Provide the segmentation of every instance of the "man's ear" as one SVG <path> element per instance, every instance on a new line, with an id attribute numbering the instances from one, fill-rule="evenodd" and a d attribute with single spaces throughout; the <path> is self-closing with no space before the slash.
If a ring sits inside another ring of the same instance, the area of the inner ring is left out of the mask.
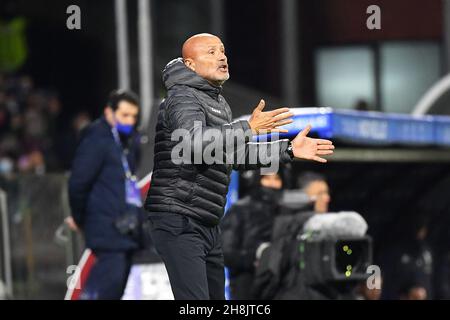
<path id="1" fill-rule="evenodd" d="M 111 123 L 112 122 L 114 117 L 113 116 L 114 112 L 112 108 L 111 107 L 107 105 L 106 107 L 105 105 L 104 111 L 104 115 L 107 120 L 107 121 Z"/>
<path id="2" fill-rule="evenodd" d="M 195 62 L 190 58 L 186 58 L 188 59 L 184 59 L 184 64 L 190 69 L 195 72 Z"/>
<path id="3" fill-rule="evenodd" d="M 106 117 L 111 116 L 112 112 L 113 112 L 111 107 L 107 105 L 104 108 L 104 114 Z"/>

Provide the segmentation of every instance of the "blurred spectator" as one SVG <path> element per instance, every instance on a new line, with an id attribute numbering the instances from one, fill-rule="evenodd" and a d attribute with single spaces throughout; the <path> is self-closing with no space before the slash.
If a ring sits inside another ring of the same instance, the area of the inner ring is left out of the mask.
<path id="1" fill-rule="evenodd" d="M 79 113 L 74 117 L 72 124 L 72 127 L 77 136 L 79 136 L 82 130 L 88 126 L 91 122 L 92 120 L 90 116 L 87 112 L 84 111 Z"/>
<path id="2" fill-rule="evenodd" d="M 299 176 L 297 180 L 299 188 L 309 196 L 314 203 L 314 211 L 317 213 L 324 213 L 328 212 L 329 208 L 329 203 L 331 200 L 329 189 L 329 187 L 324 176 L 317 173 L 311 172 L 305 172 Z"/>
<path id="3" fill-rule="evenodd" d="M 250 194 L 233 205 L 225 216 L 222 222 L 222 230 L 223 248 L 225 264 L 229 269 L 230 277 L 231 298 L 236 300 L 255 299 L 252 295 L 252 286 L 255 269 L 255 265 L 262 251 L 268 244 L 271 240 L 274 217 L 279 214 L 280 209 L 279 204 L 283 182 L 279 174 L 257 176 Z"/>
<path id="4" fill-rule="evenodd" d="M 428 297 L 426 288 L 423 287 L 419 285 L 409 285 L 401 289 L 400 294 L 400 299 L 403 300 L 426 300 Z"/>
<path id="5" fill-rule="evenodd" d="M 7 175 L 18 172 L 35 173 L 44 173 L 48 171 L 69 170 L 74 151 L 81 130 L 91 122 L 90 115 L 82 111 L 74 116 L 71 126 L 67 126 L 68 119 L 63 118 L 63 107 L 57 93 L 47 90 L 35 88 L 33 79 L 26 75 L 8 75 L 0 73 L 0 175 Z"/>
<path id="6" fill-rule="evenodd" d="M 27 173 L 44 174 L 45 172 L 45 166 L 44 157 L 41 151 L 37 150 L 32 150 L 32 151 L 28 153 L 21 156 L 18 161 L 18 167 L 19 171 L 23 173 Z"/>
<path id="7" fill-rule="evenodd" d="M 360 111 L 369 111 L 370 109 L 369 105 L 367 101 L 361 99 L 357 101 L 354 107 L 355 110 Z"/>
<path id="8" fill-rule="evenodd" d="M 23 121 L 25 139 L 29 140 L 29 143 L 36 144 L 42 144 L 45 137 L 47 133 L 47 120 L 44 113 L 45 109 L 45 105 L 46 101 L 44 96 L 40 93 L 33 93 L 28 97 Z"/>
<path id="9" fill-rule="evenodd" d="M 0 157 L 0 176 L 4 176 L 8 177 L 9 176 L 13 173 L 14 169 L 14 163 L 13 158 L 7 155 L 3 155 L 1 156 Z"/>
<path id="10" fill-rule="evenodd" d="M 415 300 L 432 299 L 432 281 L 433 259 L 432 253 L 428 245 L 427 240 L 428 229 L 426 224 L 421 217 L 417 217 L 407 223 L 400 223 L 398 234 L 404 234 L 404 238 L 391 248 L 386 248 L 386 252 L 382 262 L 382 269 L 384 273 L 385 284 L 383 291 L 383 299 L 404 299 Z M 407 227 L 412 226 L 410 230 Z"/>

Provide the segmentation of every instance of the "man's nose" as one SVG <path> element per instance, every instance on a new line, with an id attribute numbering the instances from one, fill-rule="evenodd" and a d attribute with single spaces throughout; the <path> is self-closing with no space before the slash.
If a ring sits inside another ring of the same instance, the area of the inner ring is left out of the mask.
<path id="1" fill-rule="evenodd" d="M 227 57 L 226 57 L 225 53 L 220 53 L 219 60 L 222 61 L 226 62 L 227 61 Z"/>

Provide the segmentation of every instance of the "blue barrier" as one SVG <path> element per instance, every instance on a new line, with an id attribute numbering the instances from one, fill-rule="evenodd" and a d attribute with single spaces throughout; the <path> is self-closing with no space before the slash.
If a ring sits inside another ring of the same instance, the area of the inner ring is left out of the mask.
<path id="1" fill-rule="evenodd" d="M 225 214 L 226 214 L 229 208 L 238 200 L 239 182 L 239 174 L 238 172 L 233 170 L 231 176 L 231 180 L 229 186 L 229 188 L 226 200 L 225 210 Z M 228 268 L 225 268 L 224 273 L 225 271 L 225 296 L 226 300 L 230 300 L 232 299 L 230 289 L 229 272 Z"/>
<path id="2" fill-rule="evenodd" d="M 434 116 L 428 115 L 420 116 L 416 116 L 405 114 L 395 114 L 367 111 L 343 110 L 334 110 L 331 108 L 295 108 L 290 110 L 295 114 L 293 118 L 294 122 L 283 127 L 290 132 L 286 134 L 280 134 L 280 138 L 293 137 L 299 132 L 308 124 L 312 125 L 312 132 L 317 133 L 318 137 L 341 139 L 350 142 L 361 143 L 370 145 L 385 144 L 424 145 L 446 146 L 450 146 L 450 116 Z M 262 136 L 258 136 L 255 140 L 262 140 Z M 267 139 L 265 135 L 263 139 Z"/>

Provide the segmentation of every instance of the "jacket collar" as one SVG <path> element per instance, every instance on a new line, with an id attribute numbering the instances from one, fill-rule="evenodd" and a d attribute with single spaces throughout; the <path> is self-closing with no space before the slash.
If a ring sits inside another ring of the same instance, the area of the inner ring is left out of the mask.
<path id="1" fill-rule="evenodd" d="M 100 121 L 104 127 L 109 128 L 107 129 L 112 129 L 112 127 L 106 119 L 107 118 L 103 115 L 101 116 L 100 117 Z"/>
<path id="2" fill-rule="evenodd" d="M 163 81 L 166 88 L 168 90 L 175 86 L 180 85 L 185 85 L 194 88 L 198 90 L 203 91 L 212 97 L 217 99 L 222 90 L 222 86 L 216 86 L 212 84 L 206 80 L 190 69 L 186 67 L 181 57 L 169 62 L 164 69 L 162 73 L 163 77 Z"/>

